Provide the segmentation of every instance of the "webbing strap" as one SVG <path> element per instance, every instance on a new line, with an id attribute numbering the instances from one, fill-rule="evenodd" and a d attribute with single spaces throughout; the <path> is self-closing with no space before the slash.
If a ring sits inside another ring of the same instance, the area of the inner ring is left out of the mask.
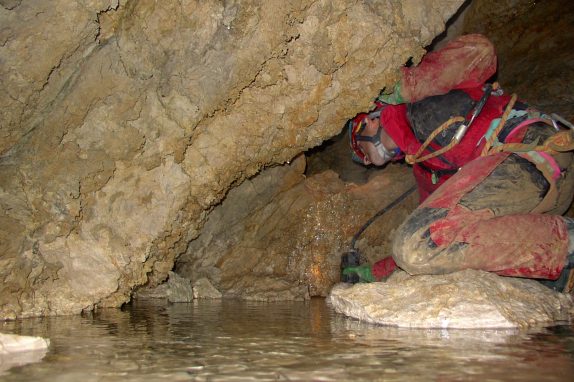
<path id="1" fill-rule="evenodd" d="M 560 169 L 552 155 L 560 153 L 574 150 L 574 138 L 571 130 L 558 132 L 547 138 L 543 144 L 539 145 L 537 140 L 531 144 L 517 143 L 504 143 L 490 148 L 486 154 L 492 154 L 500 152 L 507 152 L 514 153 L 533 163 L 549 183 L 549 190 L 541 201 L 531 212 L 534 213 L 543 213 L 552 210 L 555 206 L 559 196 L 558 189 L 556 183 L 560 176 Z M 550 120 L 537 118 L 523 122 L 518 126 L 523 127 L 534 123 L 541 122 L 553 126 Z M 492 135 L 492 143 L 496 139 L 496 135 Z"/>
<path id="2" fill-rule="evenodd" d="M 493 145 L 498 138 L 499 133 L 501 132 L 510 114 L 517 99 L 517 95 L 513 94 L 504 112 L 498 125 L 492 134 L 488 137 L 481 153 L 481 157 L 482 156 L 488 155 Z"/>

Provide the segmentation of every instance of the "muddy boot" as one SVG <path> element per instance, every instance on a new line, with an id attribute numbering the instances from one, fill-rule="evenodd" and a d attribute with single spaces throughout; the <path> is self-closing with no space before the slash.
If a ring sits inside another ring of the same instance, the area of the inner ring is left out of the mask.
<path id="1" fill-rule="evenodd" d="M 574 218 L 563 217 L 566 223 L 569 235 L 569 241 L 568 254 L 566 259 L 566 263 L 558 279 L 553 281 L 551 280 L 541 280 L 540 282 L 548 287 L 557 291 L 574 295 Z"/>

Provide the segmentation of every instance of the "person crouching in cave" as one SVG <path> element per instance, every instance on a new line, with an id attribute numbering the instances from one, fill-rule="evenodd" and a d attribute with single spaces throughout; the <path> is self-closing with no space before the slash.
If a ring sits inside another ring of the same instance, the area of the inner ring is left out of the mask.
<path id="1" fill-rule="evenodd" d="M 468 269 L 490 271 L 501 275 L 536 279 L 561 292 L 571 292 L 574 282 L 574 219 L 561 216 L 570 206 L 574 193 L 573 137 L 571 131 L 565 127 L 570 124 L 557 115 L 560 123 L 502 91 L 497 85 L 485 82 L 496 73 L 496 57 L 493 45 L 484 36 L 473 34 L 456 38 L 440 49 L 426 54 L 418 66 L 402 68 L 402 77 L 391 93 L 379 95 L 373 111 L 359 114 L 347 123 L 354 160 L 366 165 L 382 166 L 391 161 L 402 159 L 412 165 L 419 191 L 421 204 L 398 228 L 394 239 L 392 256 L 374 263 L 345 268 L 342 274 L 357 275 L 361 282 L 379 281 L 389 275 L 398 266 L 410 274 L 442 274 Z"/>

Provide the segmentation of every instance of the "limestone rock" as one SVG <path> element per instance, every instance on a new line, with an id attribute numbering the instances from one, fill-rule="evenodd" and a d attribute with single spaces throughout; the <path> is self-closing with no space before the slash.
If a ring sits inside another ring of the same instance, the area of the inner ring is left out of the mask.
<path id="1" fill-rule="evenodd" d="M 50 343 L 49 339 L 45 339 L 40 337 L 15 335 L 0 333 L 0 373 L 4 370 L 17 366 L 21 366 L 29 363 L 38 362 L 45 356 Z"/>
<path id="2" fill-rule="evenodd" d="M 167 282 L 168 286 L 168 290 L 167 295 L 168 301 L 173 303 L 182 302 L 189 302 L 193 301 L 194 297 L 194 292 L 190 280 L 182 277 L 173 272 L 169 272 L 169 277 Z"/>
<path id="3" fill-rule="evenodd" d="M 167 300 L 169 286 L 167 282 L 161 284 L 154 287 L 141 287 L 136 290 L 133 295 L 133 298 L 138 299 L 163 299 Z"/>
<path id="4" fill-rule="evenodd" d="M 251 301 L 301 301 L 310 299 L 309 289 L 307 285 L 295 282 L 291 279 L 257 275 L 248 275 L 235 280 L 230 284 L 225 284 L 226 288 L 224 297 L 233 298 L 239 298 Z"/>
<path id="5" fill-rule="evenodd" d="M 494 42 L 499 58 L 498 80 L 506 90 L 516 92 L 520 98 L 548 113 L 557 113 L 571 120 L 574 120 L 574 95 L 571 90 L 574 79 L 574 72 L 571 68 L 571 64 L 574 60 L 574 33 L 571 27 L 574 16 L 574 3 L 570 0 L 554 0 L 542 2 L 535 2 L 527 0 L 474 0 L 470 5 L 464 15 L 462 32 L 467 33 L 483 33 Z"/>
<path id="6" fill-rule="evenodd" d="M 10 334 L 6 334 L 0 333 L 0 354 L 7 354 L 20 352 L 40 350 L 47 349 L 49 345 L 50 341 L 41 337 L 25 336 Z"/>
<path id="7" fill-rule="evenodd" d="M 335 310 L 350 317 L 377 324 L 404 327 L 433 328 L 505 328 L 524 327 L 569 319 L 570 314 L 574 313 L 571 297 L 554 291 L 533 280 L 504 277 L 491 273 L 473 270 L 467 270 L 446 275 L 410 276 L 401 271 L 396 272 L 385 282 L 366 284 L 338 284 L 331 292 L 329 299 Z"/>
<path id="8" fill-rule="evenodd" d="M 215 299 L 220 299 L 222 296 L 221 292 L 215 288 L 207 278 L 202 278 L 197 280 L 193 285 L 194 298 L 198 299 L 202 298 Z"/>
<path id="9" fill-rule="evenodd" d="M 97 307 L 115 307 L 127 302 L 136 286 L 160 284 L 192 240 L 197 238 L 210 211 L 223 200 L 229 190 L 266 167 L 281 164 L 339 132 L 347 119 L 368 107 L 379 90 L 395 83 L 398 68 L 410 58 L 415 62 L 464 0 L 355 2 L 351 0 L 187 1 L 56 0 L 52 1 L 4 1 L 0 9 L 0 307 L 0 318 L 77 313 Z"/>
<path id="10" fill-rule="evenodd" d="M 160 299 L 168 299 L 166 300 L 173 303 L 184 302 L 191 302 L 194 298 L 194 292 L 190 280 L 184 278 L 173 272 L 168 272 L 169 277 L 167 281 L 153 288 L 142 288 L 137 291 L 134 296 L 136 298 L 143 299 L 147 298 Z"/>
<path id="11" fill-rule="evenodd" d="M 344 183 L 332 170 L 308 177 L 304 177 L 305 157 L 298 157 L 288 166 L 270 168 L 229 192 L 225 200 L 213 210 L 200 236 L 189 245 L 187 252 L 177 260 L 176 272 L 195 281 L 206 276 L 226 297 L 261 300 L 304 299 L 314 296 L 326 296 L 333 285 L 339 281 L 341 254 L 347 250 L 352 237 L 361 226 L 383 206 L 387 205 L 414 183 L 410 169 L 399 165 L 391 166 L 373 176 L 368 184 L 358 185 Z M 395 225 L 394 220 L 402 220 L 415 208 L 417 197 L 413 196 L 378 220 L 363 235 L 360 244 L 363 254 L 373 261 L 390 254 L 390 242 Z M 404 182 L 392 182 L 400 177 Z"/>

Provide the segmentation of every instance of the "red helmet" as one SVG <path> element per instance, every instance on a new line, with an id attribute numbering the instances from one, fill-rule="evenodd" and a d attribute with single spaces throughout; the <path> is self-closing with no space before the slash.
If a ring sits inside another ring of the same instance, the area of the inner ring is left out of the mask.
<path id="1" fill-rule="evenodd" d="M 347 122 L 347 127 L 350 140 L 350 145 L 352 152 L 352 157 L 353 161 L 363 164 L 365 163 L 365 154 L 358 145 L 357 136 L 361 134 L 365 127 L 365 119 L 369 115 L 366 113 L 359 113 L 356 117 L 352 119 Z"/>
<path id="2" fill-rule="evenodd" d="M 379 117 L 382 110 L 385 106 L 385 104 L 378 102 L 375 103 L 375 108 L 372 112 L 368 113 L 360 113 L 356 115 L 353 119 L 349 120 L 346 124 L 350 141 L 350 145 L 352 152 L 352 159 L 356 162 L 363 164 L 365 164 L 365 154 L 358 145 L 358 140 L 364 140 L 356 137 L 360 136 L 366 126 L 365 118 L 373 119 Z"/>

